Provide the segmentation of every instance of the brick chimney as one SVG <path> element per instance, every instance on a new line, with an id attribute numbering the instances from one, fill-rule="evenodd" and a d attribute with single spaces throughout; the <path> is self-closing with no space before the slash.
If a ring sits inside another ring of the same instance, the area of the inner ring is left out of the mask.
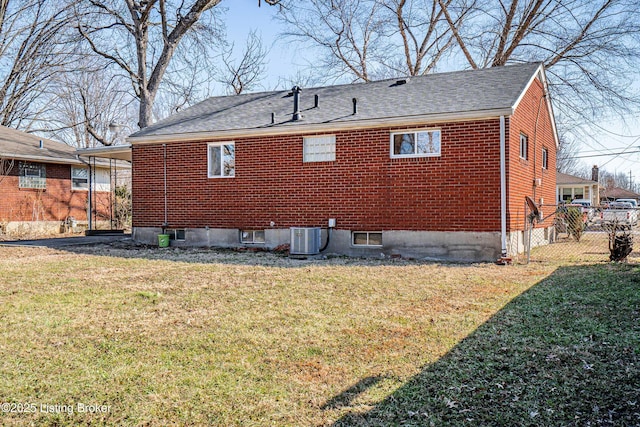
<path id="1" fill-rule="evenodd" d="M 597 165 L 594 165 L 592 169 L 591 179 L 592 181 L 599 182 L 599 169 Z"/>

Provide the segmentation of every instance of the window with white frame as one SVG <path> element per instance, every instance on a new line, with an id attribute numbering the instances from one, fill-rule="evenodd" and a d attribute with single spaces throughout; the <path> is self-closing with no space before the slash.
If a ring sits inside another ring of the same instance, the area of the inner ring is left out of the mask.
<path id="1" fill-rule="evenodd" d="M 229 177 L 235 177 L 235 146 L 233 142 L 225 142 L 223 143 L 210 143 L 208 146 L 208 178 Z"/>
<path id="2" fill-rule="evenodd" d="M 42 164 L 26 162 L 20 162 L 19 167 L 19 188 L 46 189 L 46 165 Z"/>
<path id="3" fill-rule="evenodd" d="M 382 232 L 352 232 L 352 244 L 355 246 L 382 246 Z"/>
<path id="4" fill-rule="evenodd" d="M 440 156 L 441 150 L 441 131 L 438 129 L 423 130 L 399 132 L 391 134 L 391 157 L 419 157 Z"/>
<path id="5" fill-rule="evenodd" d="M 547 148 L 543 148 L 542 151 L 542 168 L 546 170 L 547 168 L 548 170 L 548 150 Z"/>
<path id="6" fill-rule="evenodd" d="M 88 168 L 78 167 L 71 167 L 71 172 L 72 190 L 88 190 L 89 186 L 89 172 Z"/>
<path id="7" fill-rule="evenodd" d="M 242 230 L 241 233 L 241 243 L 255 244 L 256 243 L 265 243 L 265 230 Z"/>
<path id="8" fill-rule="evenodd" d="M 528 158 L 528 139 L 527 135 L 521 133 L 520 136 L 520 151 L 519 155 L 521 159 L 527 160 Z"/>
<path id="9" fill-rule="evenodd" d="M 336 135 L 324 135 L 322 136 L 316 136 L 304 137 L 303 144 L 303 162 L 319 162 L 336 161 Z"/>

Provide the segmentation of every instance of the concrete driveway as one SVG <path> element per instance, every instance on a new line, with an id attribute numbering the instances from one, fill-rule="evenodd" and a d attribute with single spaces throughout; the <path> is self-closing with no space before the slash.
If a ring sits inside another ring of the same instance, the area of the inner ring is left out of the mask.
<path id="1" fill-rule="evenodd" d="M 118 234 L 116 235 L 105 235 L 83 236 L 66 237 L 28 240 L 0 241 L 0 246 L 26 246 L 39 247 L 58 248 L 81 245 L 90 245 L 110 243 L 121 241 L 126 241 L 131 239 L 131 234 Z"/>

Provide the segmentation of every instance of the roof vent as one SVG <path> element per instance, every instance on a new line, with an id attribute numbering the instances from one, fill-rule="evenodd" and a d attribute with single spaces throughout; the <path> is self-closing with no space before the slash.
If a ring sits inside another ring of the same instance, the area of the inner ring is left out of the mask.
<path id="1" fill-rule="evenodd" d="M 399 79 L 391 86 L 400 86 L 406 84 L 408 81 L 408 79 Z"/>
<path id="2" fill-rule="evenodd" d="M 297 121 L 301 119 L 302 115 L 300 111 L 300 106 L 299 97 L 302 90 L 299 86 L 295 86 L 292 88 L 293 98 L 294 96 L 293 103 L 294 103 L 293 108 L 294 109 L 293 114 L 292 120 Z"/>
<path id="3" fill-rule="evenodd" d="M 353 110 L 353 115 L 356 115 L 357 113 L 357 98 L 352 98 Z"/>
<path id="4" fill-rule="evenodd" d="M 314 96 L 314 108 L 318 108 L 319 106 L 319 96 L 320 95 L 316 94 Z"/>
<path id="5" fill-rule="evenodd" d="M 39 140 L 39 149 L 43 149 L 44 147 L 43 141 L 41 140 Z"/>

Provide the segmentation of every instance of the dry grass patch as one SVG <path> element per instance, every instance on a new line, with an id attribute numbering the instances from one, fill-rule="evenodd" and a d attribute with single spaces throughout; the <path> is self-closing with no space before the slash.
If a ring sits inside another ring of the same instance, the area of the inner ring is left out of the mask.
<path id="1" fill-rule="evenodd" d="M 2 421 L 10 424 L 65 425 L 90 424 L 125 425 L 167 425 L 171 424 L 248 426 L 327 425 L 347 414 L 370 410 L 431 363 L 435 362 L 513 299 L 555 270 L 552 264 L 504 267 L 488 264 L 466 265 L 346 259 L 298 261 L 267 253 L 249 254 L 196 250 L 96 247 L 74 252 L 37 248 L 0 248 L 0 320 L 3 326 L 0 338 L 0 402 L 59 405 L 98 404 L 110 406 L 107 413 L 1 413 Z"/>

